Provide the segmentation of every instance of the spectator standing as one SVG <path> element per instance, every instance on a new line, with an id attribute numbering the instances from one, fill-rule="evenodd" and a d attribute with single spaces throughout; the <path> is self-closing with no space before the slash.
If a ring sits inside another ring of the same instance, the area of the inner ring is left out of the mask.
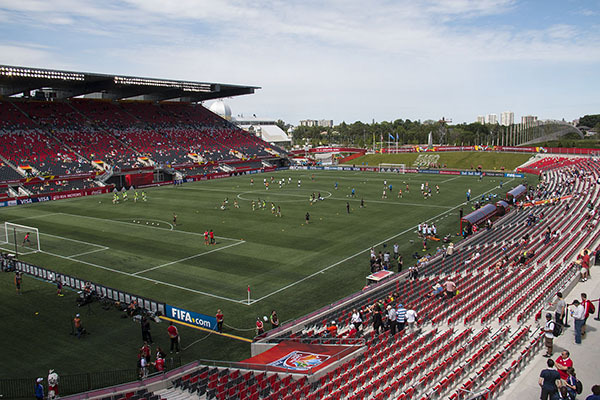
<path id="1" fill-rule="evenodd" d="M 218 309 L 216 314 L 217 330 L 220 333 L 222 333 L 223 324 L 224 320 L 224 316 L 221 310 L 222 309 Z"/>
<path id="2" fill-rule="evenodd" d="M 170 339 L 171 344 L 170 349 L 171 354 L 175 348 L 177 354 L 180 350 L 180 338 L 177 327 L 172 323 L 174 322 L 170 322 L 169 326 L 167 329 L 168 334 L 170 338 Z"/>
<path id="3" fill-rule="evenodd" d="M 144 315 L 143 315 L 141 320 L 142 340 L 151 344 L 153 343 L 152 337 L 150 331 L 151 328 L 149 319 Z"/>
<path id="4" fill-rule="evenodd" d="M 568 350 L 563 350 L 560 355 L 555 361 L 556 368 L 562 380 L 566 382 L 569 376 L 568 372 L 568 368 L 573 368 L 573 363 L 570 358 L 570 354 Z"/>
<path id="5" fill-rule="evenodd" d="M 39 377 L 41 378 L 37 378 L 35 388 L 35 396 L 37 400 L 43 400 L 44 398 L 44 389 L 42 385 L 43 378 Z"/>
<path id="6" fill-rule="evenodd" d="M 416 311 L 413 309 L 408 309 L 406 312 L 406 322 L 409 329 L 411 330 L 414 328 L 418 316 Z"/>
<path id="7" fill-rule="evenodd" d="M 163 372 L 165 369 L 165 362 L 164 358 L 158 356 L 153 364 L 157 372 Z"/>
<path id="8" fill-rule="evenodd" d="M 274 329 L 279 327 L 279 320 L 277 314 L 275 310 L 273 310 L 270 316 L 270 322 L 273 330 Z"/>
<path id="9" fill-rule="evenodd" d="M 53 400 L 57 398 L 58 398 L 59 392 L 58 387 L 59 377 L 57 373 L 52 369 L 50 369 L 49 372 L 47 380 L 48 380 L 48 394 L 47 399 L 49 400 Z"/>
<path id="10" fill-rule="evenodd" d="M 83 332 L 82 322 L 81 321 L 80 314 L 76 314 L 75 318 L 74 318 L 73 322 L 77 336 L 77 337 L 79 340 Z"/>
<path id="11" fill-rule="evenodd" d="M 575 309 L 571 311 L 571 315 L 574 319 L 575 339 L 575 344 L 581 344 L 582 333 L 582 329 L 584 325 L 585 321 L 585 309 L 583 305 L 577 299 L 573 301 L 573 306 L 575 306 Z"/>
<path id="12" fill-rule="evenodd" d="M 589 316 L 592 312 L 591 312 L 593 305 L 587 298 L 587 294 L 585 293 L 581 293 L 581 303 L 584 308 L 585 312 L 585 316 L 582 328 L 582 337 L 585 337 L 587 320 Z"/>
<path id="13" fill-rule="evenodd" d="M 140 348 L 140 352 L 143 358 L 144 357 L 147 360 L 145 361 L 150 361 L 151 357 L 151 349 L 147 342 L 144 342 L 142 347 Z"/>
<path id="14" fill-rule="evenodd" d="M 553 332 L 555 323 L 552 320 L 552 316 L 549 312 L 546 315 L 546 322 L 544 328 L 542 328 L 542 332 L 544 332 L 545 336 L 545 345 L 547 349 L 546 353 L 543 357 L 551 357 L 553 352 L 553 341 L 554 337 Z"/>
<path id="15" fill-rule="evenodd" d="M 405 327 L 406 319 L 406 310 L 403 306 L 402 304 L 398 304 L 396 321 L 397 327 L 398 332 L 402 331 Z"/>
<path id="16" fill-rule="evenodd" d="M 556 322 L 564 326 L 564 319 L 566 311 L 566 303 L 561 292 L 557 292 L 557 298 L 555 314 L 555 322 Z"/>
<path id="17" fill-rule="evenodd" d="M 402 271 L 403 267 L 403 260 L 402 255 L 398 255 L 397 259 L 398 267 L 398 273 L 400 273 Z"/>
<path id="18" fill-rule="evenodd" d="M 387 306 L 388 321 L 390 332 L 390 336 L 394 336 L 396 332 L 397 323 L 396 325 L 397 314 L 396 310 L 391 304 Z"/>
<path id="19" fill-rule="evenodd" d="M 264 326 L 263 322 L 260 317 L 257 317 L 256 326 L 256 332 L 257 336 L 263 334 L 264 332 Z"/>
<path id="20" fill-rule="evenodd" d="M 373 328 L 376 334 L 380 334 L 379 333 L 380 328 L 383 328 L 382 310 L 380 305 L 376 301 L 372 308 L 372 318 Z"/>
<path id="21" fill-rule="evenodd" d="M 577 394 L 577 386 L 578 379 L 576 378 L 576 374 L 574 368 L 571 367 L 567 368 L 567 375 L 568 373 L 567 379 L 565 383 L 570 399 L 575 399 Z"/>
<path id="22" fill-rule="evenodd" d="M 558 389 L 561 385 L 560 375 L 554 368 L 555 363 L 552 359 L 548 359 L 547 364 L 548 368 L 541 371 L 538 383 L 541 388 L 541 393 L 540 400 L 553 400 L 558 393 Z"/>
<path id="23" fill-rule="evenodd" d="M 22 293 L 21 289 L 22 281 L 22 273 L 18 271 L 16 271 L 15 274 L 15 279 L 16 293 L 19 295 L 23 294 Z"/>
<path id="24" fill-rule="evenodd" d="M 353 310 L 351 318 L 350 323 L 354 325 L 355 330 L 360 331 L 360 330 L 362 326 L 362 318 L 360 314 L 357 310 L 356 308 Z"/>
<path id="25" fill-rule="evenodd" d="M 592 394 L 587 397 L 586 400 L 600 400 L 600 385 L 595 385 L 591 387 Z"/>

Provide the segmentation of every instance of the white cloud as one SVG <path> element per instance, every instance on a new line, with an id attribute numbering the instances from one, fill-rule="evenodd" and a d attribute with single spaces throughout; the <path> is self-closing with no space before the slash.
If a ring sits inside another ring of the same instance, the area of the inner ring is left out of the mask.
<path id="1" fill-rule="evenodd" d="M 565 23 L 534 29 L 513 24 L 509 14 L 519 6 L 516 0 L 375 0 L 368 4 L 355 0 L 334 0 L 329 2 L 264 0 L 249 2 L 238 0 L 134 0 L 97 2 L 90 0 L 55 0 L 51 2 L 35 0 L 0 0 L 0 19 L 11 18 L 16 26 L 40 29 L 44 21 L 53 21 L 61 26 L 47 28 L 68 35 L 81 37 L 81 48 L 68 49 L 54 48 L 43 50 L 50 60 L 77 59 L 78 68 L 85 70 L 197 80 L 258 85 L 264 88 L 256 94 L 232 101 L 244 107 L 263 107 L 271 112 L 256 112 L 295 120 L 315 114 L 342 119 L 438 118 L 442 115 L 479 114 L 472 109 L 490 101 L 488 93 L 497 85 L 498 71 L 510 71 L 509 82 L 522 80 L 532 65 L 545 71 L 584 57 L 580 62 L 588 65 L 600 63 L 599 35 L 596 31 Z M 11 57 L 26 65 L 32 63 L 26 45 L 21 56 L 15 51 Z M 479 24 L 479 16 L 492 23 Z M 531 91 L 531 82 L 522 85 Z M 503 96 L 505 104 L 512 92 Z M 536 83 L 536 76 L 526 77 Z"/>

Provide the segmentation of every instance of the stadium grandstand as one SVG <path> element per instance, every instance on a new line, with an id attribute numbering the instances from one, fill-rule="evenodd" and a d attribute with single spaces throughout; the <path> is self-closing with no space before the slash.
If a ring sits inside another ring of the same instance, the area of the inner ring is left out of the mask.
<path id="1" fill-rule="evenodd" d="M 455 246 L 417 259 L 414 267 L 378 281 L 353 294 L 264 333 L 250 339 L 251 357 L 241 362 L 201 360 L 142 377 L 134 382 L 61 397 L 72 399 L 133 400 L 235 399 L 244 400 L 341 399 L 462 400 L 536 398 L 538 388 L 522 393 L 513 388 L 523 372 L 534 367 L 545 342 L 540 323 L 546 311 L 553 312 L 556 292 L 571 293 L 581 280 L 581 251 L 597 248 L 600 237 L 597 208 L 600 198 L 600 162 L 594 158 L 548 156 L 524 165 L 521 171 L 539 176 L 538 185 L 519 185 L 504 198 L 462 216 L 464 238 Z M 190 178 L 223 177 L 289 167 L 286 151 L 241 128 L 201 105 L 203 101 L 253 93 L 258 87 L 119 76 L 7 66 L 0 66 L 0 202 L 37 198 L 61 192 L 102 191 L 131 187 L 170 184 Z M 104 251 L 109 248 L 93 244 L 94 249 L 84 249 L 76 256 Z M 416 312 L 406 321 L 392 322 L 408 310 Z M 27 397 L 18 391 L 2 394 L 6 399 Z M 22 263 L 18 266 L 34 276 L 39 271 Z M 244 240 L 230 239 L 233 247 Z M 160 307 L 148 300 L 153 311 Z"/>
<path id="2" fill-rule="evenodd" d="M 0 66 L 0 162 L 0 180 L 14 182 L 44 176 L 46 185 L 52 186 L 52 180 L 75 176 L 95 179 L 99 185 L 115 183 L 119 188 L 120 176 L 126 171 L 147 168 L 166 171 L 167 179 L 184 179 L 188 172 L 203 173 L 205 163 L 213 166 L 207 169 L 231 172 L 257 167 L 276 165 L 282 162 L 283 149 L 241 129 L 199 104 L 206 100 L 254 93 L 258 87 L 108 75 L 8 66 Z M 22 187 L 25 193 L 29 194 L 29 189 Z M 55 185 L 55 190 L 66 185 Z"/>

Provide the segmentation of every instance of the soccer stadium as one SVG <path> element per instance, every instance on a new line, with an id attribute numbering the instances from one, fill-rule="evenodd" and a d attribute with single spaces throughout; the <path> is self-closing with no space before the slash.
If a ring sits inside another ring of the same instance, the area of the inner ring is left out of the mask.
<path id="1" fill-rule="evenodd" d="M 576 154 L 556 154 L 560 149 L 517 146 L 447 146 L 430 144 L 385 148 L 331 147 L 291 150 L 266 141 L 206 108 L 202 102 L 255 93 L 259 87 L 6 66 L 0 66 L 0 145 L 2 288 L 5 358 L 14 362 L 0 375 L 0 394 L 5 399 L 31 398 L 36 381 L 49 395 L 75 399 L 131 400 L 188 399 L 449 399 L 453 400 L 526 398 L 540 389 L 528 389 L 544 362 L 548 335 L 554 335 L 555 348 L 566 346 L 581 321 L 559 307 L 558 291 L 570 301 L 584 291 L 591 295 L 586 304 L 591 334 L 596 334 L 593 308 L 599 289 L 588 281 L 597 252 L 600 163 L 594 150 L 583 149 Z M 548 331 L 547 312 L 556 320 Z"/>

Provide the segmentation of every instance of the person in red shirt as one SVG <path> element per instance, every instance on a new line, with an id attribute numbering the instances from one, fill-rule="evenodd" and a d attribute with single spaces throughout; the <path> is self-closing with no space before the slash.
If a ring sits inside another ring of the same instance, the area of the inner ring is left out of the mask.
<path id="1" fill-rule="evenodd" d="M 165 369 L 165 362 L 163 358 L 157 358 L 155 362 L 154 361 L 154 366 L 157 372 L 163 372 Z"/>
<path id="2" fill-rule="evenodd" d="M 563 350 L 560 355 L 555 361 L 556 369 L 558 370 L 561 380 L 567 381 L 569 375 L 567 371 L 568 367 L 573 367 L 573 363 L 570 358 L 570 354 L 568 350 Z"/>
<path id="3" fill-rule="evenodd" d="M 151 357 L 151 349 L 147 342 L 145 340 L 144 343 L 140 350 L 141 353 L 143 357 L 145 357 L 147 361 L 150 361 Z"/>
<path id="4" fill-rule="evenodd" d="M 263 322 L 260 317 L 257 317 L 256 326 L 256 328 L 257 336 L 263 334 L 264 332 L 264 326 Z"/>
<path id="5" fill-rule="evenodd" d="M 172 353 L 175 347 L 177 353 L 179 353 L 180 349 L 179 343 L 180 339 L 177 327 L 173 325 L 173 322 L 169 322 L 171 323 L 167 329 L 171 342 L 170 352 Z"/>
<path id="6" fill-rule="evenodd" d="M 204 233 L 204 235 L 205 245 L 209 245 L 209 232 L 206 230 Z"/>
<path id="7" fill-rule="evenodd" d="M 216 244 L 213 231 L 212 228 L 209 233 L 210 237 L 210 242 L 213 246 L 214 245 Z"/>
<path id="8" fill-rule="evenodd" d="M 585 293 L 581 293 L 581 304 L 583 305 L 585 312 L 584 322 L 582 328 L 582 336 L 585 336 L 586 332 L 586 325 L 588 317 L 589 317 L 592 304 L 591 303 L 587 298 L 587 294 Z"/>
<path id="9" fill-rule="evenodd" d="M 218 308 L 216 315 L 217 327 L 217 331 L 220 333 L 222 333 L 223 322 L 224 320 L 224 316 L 221 310 L 219 309 Z"/>

